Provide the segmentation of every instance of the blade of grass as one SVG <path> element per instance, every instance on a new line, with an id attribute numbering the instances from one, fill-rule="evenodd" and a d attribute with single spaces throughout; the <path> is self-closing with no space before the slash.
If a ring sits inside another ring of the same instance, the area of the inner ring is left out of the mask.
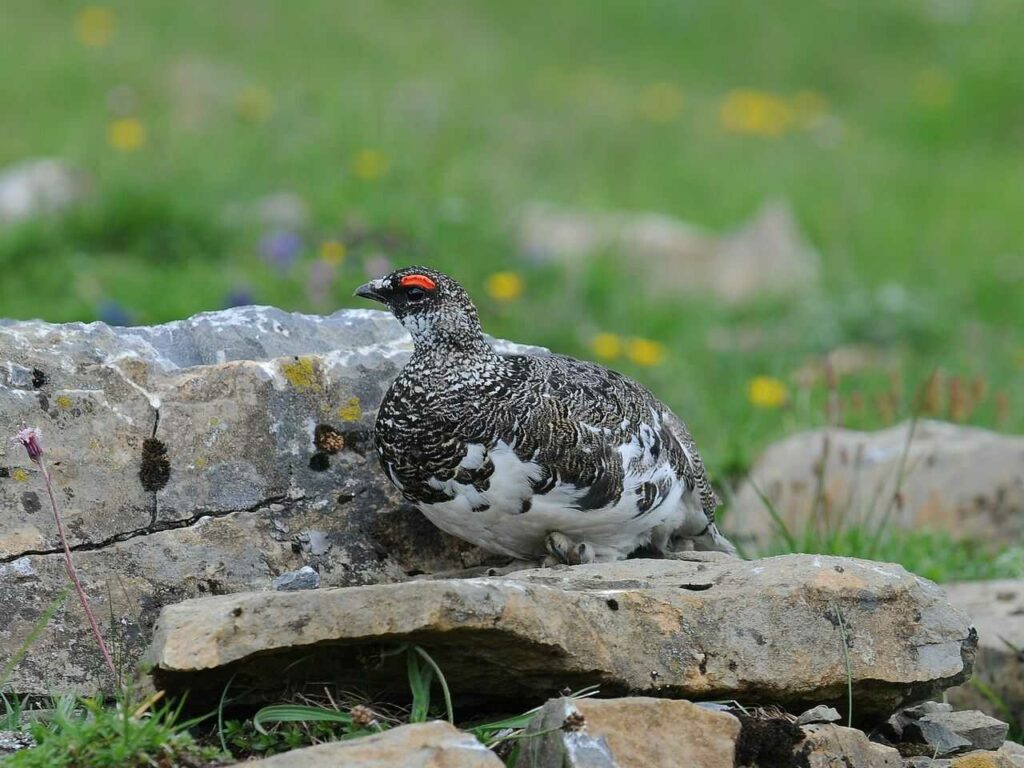
<path id="1" fill-rule="evenodd" d="M 454 717 L 451 694 L 445 678 L 440 668 L 429 654 L 422 648 L 414 645 L 413 649 L 423 658 L 433 671 L 441 686 L 445 702 L 447 718 L 450 723 L 454 724 Z M 427 683 L 429 687 L 429 680 Z"/>
<path id="2" fill-rule="evenodd" d="M 781 535 L 787 547 L 790 552 L 797 552 L 798 548 L 797 543 L 795 538 L 771 501 L 762 491 L 755 481 L 751 480 L 750 484 L 761 501 L 764 505 L 777 529 L 777 533 Z"/>
<path id="3" fill-rule="evenodd" d="M 234 673 L 226 683 L 219 699 L 217 711 L 217 725 L 218 735 L 222 749 L 225 753 L 229 753 L 229 751 L 224 731 L 224 709 L 228 701 L 227 694 L 236 676 Z"/>
<path id="4" fill-rule="evenodd" d="M 410 647 L 406 653 L 407 663 L 407 672 L 409 685 L 413 700 L 410 716 L 410 723 L 416 723 L 425 722 L 428 716 L 430 701 L 430 685 L 433 672 L 430 667 L 421 665 L 420 658 Z"/>
<path id="5" fill-rule="evenodd" d="M 879 521 L 868 549 L 868 558 L 873 559 L 883 536 L 887 531 L 888 523 L 897 503 L 901 497 L 903 483 L 906 478 L 906 466 L 915 434 L 924 409 L 925 394 L 931 383 L 938 374 L 938 368 L 934 368 L 920 389 L 916 398 L 906 441 L 905 441 L 897 469 L 895 487 L 884 512 Z"/>
<path id="6" fill-rule="evenodd" d="M 349 725 L 353 722 L 350 714 L 324 708 L 305 705 L 287 704 L 266 706 L 253 716 L 253 727 L 262 734 L 267 734 L 263 724 L 287 722 L 319 722 L 340 723 Z"/>
<path id="7" fill-rule="evenodd" d="M 852 728 L 853 708 L 852 667 L 849 654 L 848 637 L 845 623 L 841 612 L 839 608 L 834 605 L 833 610 L 837 619 L 841 640 L 847 679 L 848 727 Z"/>

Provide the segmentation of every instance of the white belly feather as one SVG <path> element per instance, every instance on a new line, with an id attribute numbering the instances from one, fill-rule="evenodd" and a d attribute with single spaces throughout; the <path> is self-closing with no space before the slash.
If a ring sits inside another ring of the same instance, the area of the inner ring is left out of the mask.
<path id="1" fill-rule="evenodd" d="M 558 484 L 547 493 L 534 495 L 530 482 L 542 476 L 541 468 L 532 462 L 522 461 L 506 443 L 500 443 L 489 451 L 478 445 L 470 445 L 460 466 L 470 469 L 478 467 L 488 455 L 494 466 L 488 488 L 484 491 L 453 481 L 431 481 L 431 485 L 455 496 L 451 501 L 420 505 L 421 511 L 439 528 L 488 550 L 524 559 L 539 558 L 545 554 L 545 536 L 557 530 L 577 542 L 585 541 L 592 545 L 598 560 L 620 559 L 651 540 L 653 534 L 665 536 L 682 527 L 699 532 L 707 523 L 699 502 L 687 488 L 666 459 L 639 462 L 640 468 L 629 471 L 638 452 L 643 450 L 641 441 L 632 441 L 619 448 L 626 472 L 621 496 L 615 504 L 597 509 L 580 510 L 574 506 L 587 492 L 572 485 Z M 637 489 L 647 482 L 661 483 L 670 482 L 667 494 L 650 511 L 639 513 Z M 529 511 L 522 512 L 523 501 L 531 500 Z"/>

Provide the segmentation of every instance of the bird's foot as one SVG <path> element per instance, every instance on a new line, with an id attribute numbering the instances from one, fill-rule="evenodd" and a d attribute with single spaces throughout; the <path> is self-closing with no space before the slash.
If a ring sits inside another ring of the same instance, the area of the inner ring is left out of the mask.
<path id="1" fill-rule="evenodd" d="M 593 547 L 586 542 L 574 542 L 562 533 L 558 532 L 550 532 L 545 540 L 545 547 L 548 552 L 548 556 L 544 558 L 543 565 L 548 566 L 560 564 L 575 565 L 595 562 L 596 558 Z"/>

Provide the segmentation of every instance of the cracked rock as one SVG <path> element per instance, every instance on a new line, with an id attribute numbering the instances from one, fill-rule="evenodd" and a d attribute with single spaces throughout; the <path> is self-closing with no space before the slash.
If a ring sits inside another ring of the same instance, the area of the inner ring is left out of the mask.
<path id="1" fill-rule="evenodd" d="M 268 588 L 275 575 L 300 569 L 314 556 L 326 587 L 406 580 L 406 574 L 473 566 L 489 561 L 476 549 L 442 533 L 402 501 L 380 471 L 374 453 L 344 449 L 333 455 L 327 471 L 310 471 L 310 424 L 325 423 L 346 434 L 368 432 L 382 395 L 411 352 L 411 342 L 402 326 L 384 311 L 348 310 L 325 316 L 294 314 L 271 308 L 241 307 L 153 327 L 113 328 L 101 323 L 56 324 L 0 320 L 0 415 L 4 424 L 39 425 L 78 566 L 98 615 L 114 614 L 127 668 L 139 657 L 160 607 L 186 598 Z M 23 452 L 0 440 L 0 605 L 16 607 L 0 621 L 0 658 L 10 657 L 24 642 L 47 607 L 66 586 L 60 543 L 45 507 L 42 477 Z M 60 611 L 9 680 L 13 693 L 44 695 L 96 689 L 110 683 L 89 642 L 68 643 L 67 638 L 89 636 L 79 611 Z M 281 530 L 318 532 L 308 540 L 317 555 L 293 551 Z M 337 494 L 346 487 L 365 489 L 340 507 Z M 504 350 L 525 349 L 496 341 Z"/>

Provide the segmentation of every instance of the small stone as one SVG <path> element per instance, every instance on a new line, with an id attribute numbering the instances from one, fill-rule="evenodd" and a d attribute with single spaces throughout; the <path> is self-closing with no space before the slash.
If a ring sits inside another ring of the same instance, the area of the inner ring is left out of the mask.
<path id="1" fill-rule="evenodd" d="M 862 731 L 833 724 L 812 724 L 804 727 L 805 740 L 795 748 L 796 764 L 814 768 L 832 768 L 836 766 L 848 766 L 858 768 L 901 768 L 902 762 L 899 752 L 893 748 L 872 742 L 868 738 Z"/>
<path id="2" fill-rule="evenodd" d="M 1015 742 L 1005 741 L 998 751 L 1007 757 L 1018 768 L 1024 768 L 1024 745 Z"/>
<path id="3" fill-rule="evenodd" d="M 927 715 L 941 713 L 947 713 L 953 710 L 952 705 L 944 702 L 926 701 L 903 709 L 902 713 L 911 718 L 918 719 Z"/>
<path id="4" fill-rule="evenodd" d="M 34 373 L 32 369 L 9 361 L 6 365 L 6 378 L 9 386 L 15 389 L 33 389 Z"/>
<path id="5" fill-rule="evenodd" d="M 0 171 L 0 225 L 22 221 L 41 215 L 63 211 L 81 202 L 88 194 L 91 183 L 86 175 L 59 159 L 48 158 L 27 161 Z"/>
<path id="6" fill-rule="evenodd" d="M 548 701 L 533 718 L 522 741 L 517 768 L 613 768 L 635 766 L 646 768 L 678 768 L 681 756 L 686 756 L 685 764 L 705 768 L 732 768 L 735 762 L 736 742 L 740 732 L 740 722 L 730 714 L 709 711 L 688 701 L 634 697 L 601 700 L 561 698 Z"/>
<path id="7" fill-rule="evenodd" d="M 25 556 L 6 564 L 0 564 L 0 579 L 9 577 L 19 581 L 23 581 L 36 578 L 38 573 L 33 569 L 29 557 Z"/>
<path id="8" fill-rule="evenodd" d="M 0 731 L 0 759 L 13 754 L 16 752 L 36 746 L 35 740 L 27 733 L 16 731 Z"/>
<path id="9" fill-rule="evenodd" d="M 529 205 L 522 213 L 519 229 L 520 249 L 528 260 L 576 267 L 596 255 L 611 251 L 630 254 L 627 265 L 632 281 L 655 295 L 709 294 L 728 302 L 744 302 L 765 295 L 795 295 L 815 288 L 820 270 L 820 258 L 803 235 L 788 203 L 768 200 L 752 218 L 733 231 L 720 234 L 706 232 L 689 223 L 658 212 L 619 212 L 591 213 L 539 204 Z"/>
<path id="10" fill-rule="evenodd" d="M 247 768 L 335 768 L 340 765 L 349 768 L 384 768 L 389 765 L 404 768 L 504 768 L 501 760 L 472 735 L 458 730 L 450 724 L 442 721 L 404 725 L 381 733 L 294 750 L 253 762 L 240 763 Z"/>
<path id="11" fill-rule="evenodd" d="M 930 720 L 926 717 L 919 720 L 909 722 L 903 729 L 903 740 L 898 747 L 903 754 L 914 754 L 913 747 L 922 745 L 926 748 L 922 751 L 918 750 L 916 754 L 931 754 L 938 757 L 946 756 L 965 751 L 971 747 L 971 741 L 957 733 L 943 723 Z"/>
<path id="12" fill-rule="evenodd" d="M 928 714 L 921 718 L 920 724 L 930 723 L 939 725 L 954 733 L 966 742 L 971 749 L 980 750 L 997 750 L 1003 745 L 1009 728 L 1008 724 L 977 710 L 951 712 L 939 712 Z"/>
<path id="13" fill-rule="evenodd" d="M 1009 755 L 999 751 L 992 751 L 980 750 L 970 752 L 953 758 L 950 762 L 951 768 L 1018 768 L 1016 764 Z"/>
<path id="14" fill-rule="evenodd" d="M 694 702 L 696 706 L 709 711 L 718 712 L 724 712 L 731 713 L 734 708 L 730 705 L 717 702 Z"/>
<path id="15" fill-rule="evenodd" d="M 310 554 L 316 556 L 322 556 L 327 554 L 333 546 L 326 533 L 322 531 L 314 530 L 307 531 L 304 549 Z"/>
<path id="16" fill-rule="evenodd" d="M 293 591 L 317 589 L 320 585 L 321 580 L 319 573 L 309 566 L 305 566 L 297 570 L 284 573 L 274 579 L 272 583 L 273 588 L 277 591 Z"/>
<path id="17" fill-rule="evenodd" d="M 939 759 L 929 756 L 914 756 L 903 759 L 903 768 L 951 768 L 953 762 L 948 759 Z"/>
<path id="18" fill-rule="evenodd" d="M 839 722 L 842 718 L 840 714 L 835 708 L 823 705 L 819 705 L 808 710 L 801 714 L 796 721 L 798 725 L 806 725 L 816 723 L 832 723 Z"/>

